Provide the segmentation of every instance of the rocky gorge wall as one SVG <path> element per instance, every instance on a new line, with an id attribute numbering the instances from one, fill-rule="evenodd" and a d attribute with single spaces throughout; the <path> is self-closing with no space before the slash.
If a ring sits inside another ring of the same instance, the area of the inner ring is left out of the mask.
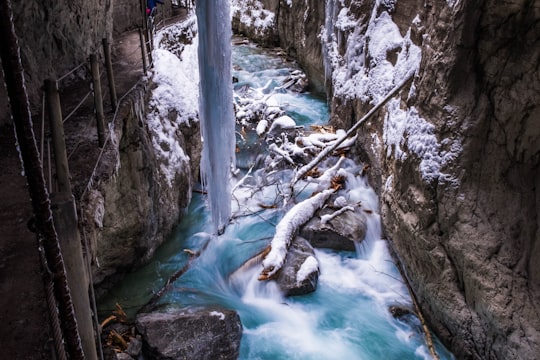
<path id="1" fill-rule="evenodd" d="M 540 264 L 534 260 L 540 249 L 540 193 L 540 72 L 540 8 L 534 1 L 482 2 L 401 0 L 397 1 L 326 0 L 323 13 L 320 4 L 308 1 L 283 0 L 278 2 L 250 2 L 276 12 L 275 26 L 281 46 L 298 59 L 312 78 L 325 80 L 332 110 L 332 123 L 347 129 L 408 74 L 414 74 L 412 82 L 359 130 L 358 154 L 371 165 L 370 181 L 379 193 L 385 232 L 412 285 L 426 315 L 440 337 L 459 358 L 506 359 L 534 359 L 540 350 L 539 282 Z M 262 11 L 249 13 L 255 17 Z"/>
<path id="2" fill-rule="evenodd" d="M 148 83 L 148 90 L 141 86 L 131 93 L 129 99 L 124 103 L 114 127 L 114 143 L 99 168 L 99 179 L 89 192 L 84 205 L 84 228 L 91 251 L 94 282 L 100 295 L 120 279 L 127 272 L 137 268 L 149 261 L 155 251 L 167 238 L 189 204 L 193 187 L 198 178 L 201 147 L 199 126 L 197 122 L 193 126 L 181 125 L 176 133 L 176 139 L 190 159 L 183 162 L 171 180 L 160 170 L 167 159 L 157 156 L 153 143 L 154 136 L 146 124 L 148 113 L 148 100 L 151 93 L 152 83 Z M 161 120 L 168 123 L 176 119 L 172 116 Z"/>
<path id="3" fill-rule="evenodd" d="M 41 88 L 45 79 L 60 77 L 79 64 L 88 60 L 89 55 L 93 53 L 102 54 L 102 39 L 107 38 L 112 44 L 114 28 L 114 35 L 142 26 L 143 19 L 140 0 L 99 0 L 43 1 L 29 0 L 27 1 L 12 1 L 15 28 L 19 43 L 22 62 L 25 73 L 26 86 L 33 114 L 41 110 Z M 0 86 L 0 126 L 10 122 L 6 92 L 4 86 Z M 167 18 L 172 14 L 171 0 L 164 0 L 164 4 L 159 6 L 160 14 L 164 13 Z M 68 81 L 88 77 L 86 70 L 82 69 L 66 79 Z M 0 70 L 0 84 L 4 82 L 2 73 Z"/>
<path id="4" fill-rule="evenodd" d="M 31 0 L 27 1 L 12 1 L 15 29 L 19 42 L 22 64 L 25 71 L 26 86 L 32 108 L 41 109 L 41 88 L 45 79 L 50 78 L 58 78 L 80 63 L 87 60 L 88 56 L 92 53 L 100 51 L 103 38 L 112 39 L 113 13 L 112 0 L 92 0 L 88 1 L 76 0 L 67 2 Z M 0 125 L 7 123 L 9 114 L 4 104 L 0 100 Z M 84 76 L 84 69 L 72 76 L 76 77 Z M 0 80 L 3 83 L 3 74 Z"/>
<path id="5" fill-rule="evenodd" d="M 112 144 L 105 151 L 104 159 L 97 170 L 98 175 L 82 204 L 83 210 L 83 230 L 88 240 L 87 253 L 91 256 L 94 281 L 100 294 L 124 273 L 145 263 L 170 233 L 179 220 L 184 209 L 189 204 L 193 184 L 198 180 L 201 145 L 197 119 L 175 127 L 176 133 L 172 135 L 187 156 L 179 165 L 180 169 L 171 177 L 166 175 L 160 170 L 169 159 L 158 155 L 154 145 L 154 135 L 147 125 L 147 116 L 154 110 L 147 104 L 155 86 L 151 80 L 145 86 L 139 86 L 123 104 L 113 130 Z M 117 33 L 142 24 L 141 1 L 101 0 L 81 1 L 76 0 L 68 2 L 13 2 L 14 19 L 32 112 L 41 111 L 41 88 L 44 78 L 57 78 L 75 66 L 87 60 L 89 54 L 102 52 L 102 38 L 112 40 L 113 24 Z M 10 122 L 5 89 L 3 85 L 0 89 L 0 126 Z M 160 14 L 171 15 L 171 0 L 165 0 L 159 9 Z M 160 119 L 165 125 L 176 122 L 176 114 L 173 108 L 170 113 Z M 87 76 L 84 66 L 80 71 L 74 73 L 67 81 Z M 72 171 L 77 172 L 76 166 Z"/>

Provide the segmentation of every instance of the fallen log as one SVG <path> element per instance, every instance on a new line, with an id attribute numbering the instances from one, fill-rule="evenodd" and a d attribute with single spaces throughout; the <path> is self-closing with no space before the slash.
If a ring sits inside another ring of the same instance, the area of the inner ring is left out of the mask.
<path id="1" fill-rule="evenodd" d="M 421 324 L 423 330 L 426 343 L 432 357 L 436 360 L 440 360 L 435 348 L 431 334 L 416 298 L 415 294 L 402 267 L 401 262 L 400 264 L 398 259 L 396 265 L 400 273 L 407 288 L 413 303 L 415 314 L 419 320 Z"/>
<path id="2" fill-rule="evenodd" d="M 332 188 L 321 192 L 297 204 L 290 209 L 276 227 L 276 231 L 271 243 L 269 252 L 263 260 L 263 270 L 258 280 L 270 280 L 280 270 L 283 265 L 288 249 L 293 238 L 298 232 L 300 227 L 309 221 L 314 215 L 319 208 L 323 207 L 326 201 L 334 191 Z"/>
<path id="3" fill-rule="evenodd" d="M 384 105 L 398 92 L 412 79 L 414 74 L 411 73 L 398 85 L 388 93 L 384 99 L 382 100 L 365 115 L 359 120 L 342 136 L 332 145 L 327 147 L 320 152 L 318 156 L 314 158 L 311 162 L 299 169 L 292 182 L 291 183 L 291 190 L 298 181 L 303 178 L 310 171 L 315 167 L 325 158 L 341 145 L 344 141 L 357 131 L 361 124 L 370 118 Z"/>

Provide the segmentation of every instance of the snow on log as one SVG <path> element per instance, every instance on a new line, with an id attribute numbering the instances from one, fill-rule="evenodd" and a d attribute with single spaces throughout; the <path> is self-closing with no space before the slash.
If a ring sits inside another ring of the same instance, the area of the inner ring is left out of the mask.
<path id="1" fill-rule="evenodd" d="M 283 265 L 289 245 L 301 226 L 310 220 L 314 215 L 317 210 L 323 206 L 334 190 L 330 189 L 321 192 L 297 204 L 288 211 L 276 227 L 276 232 L 271 243 L 271 250 L 265 258 L 262 264 L 264 268 L 258 280 L 267 280 L 277 273 Z"/>
<path id="2" fill-rule="evenodd" d="M 334 218 L 342 214 L 346 211 L 355 211 L 354 207 L 350 206 L 345 206 L 331 214 L 323 215 L 321 217 L 321 224 L 325 224 L 332 220 Z"/>

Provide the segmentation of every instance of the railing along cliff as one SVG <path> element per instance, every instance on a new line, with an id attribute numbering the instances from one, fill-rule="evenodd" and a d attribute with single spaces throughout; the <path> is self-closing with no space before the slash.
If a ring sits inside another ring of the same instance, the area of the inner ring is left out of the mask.
<path id="1" fill-rule="evenodd" d="M 68 275 L 77 281 L 70 281 L 75 304 L 87 309 L 76 311 L 78 327 L 91 327 L 81 331 L 81 337 L 85 354 L 88 359 L 103 358 L 100 340 L 101 334 L 94 294 L 88 241 L 84 229 L 77 224 L 77 212 L 79 224 L 85 222 L 82 204 L 88 191 L 93 186 L 97 171 L 102 161 L 105 150 L 111 139 L 118 113 L 119 106 L 135 87 L 140 84 L 142 78 L 153 65 L 152 56 L 154 31 L 164 26 L 165 20 L 163 11 L 158 11 L 155 16 L 149 18 L 144 10 L 142 25 L 139 31 L 139 43 L 127 57 L 140 51 L 141 57 L 137 62 L 142 71 L 137 75 L 133 85 L 118 98 L 113 69 L 120 70 L 120 74 L 132 70 L 122 66 L 122 58 L 113 63 L 111 53 L 111 45 L 106 38 L 102 40 L 102 59 L 97 51 L 61 76 L 45 80 L 43 90 L 39 139 L 39 155 L 45 171 L 45 181 L 49 194 L 62 199 L 54 212 L 55 217 L 54 221 L 59 223 L 59 232 L 64 231 L 63 237 L 68 239 L 64 246 L 72 252 L 81 257 L 79 262 L 68 266 Z M 86 184 L 75 200 L 72 194 L 71 177 L 69 162 L 74 160 L 77 156 L 89 150 L 82 145 L 87 145 L 88 134 L 97 134 L 95 149 L 99 149 L 91 172 L 86 180 L 81 182 Z M 66 335 L 56 333 L 55 340 L 57 357 L 65 358 L 62 344 Z M 102 85 L 104 74 L 106 74 L 109 114 L 105 113 Z M 49 272 L 44 272 L 43 279 L 46 289 L 51 289 L 52 278 Z M 66 137 L 63 127 L 67 125 L 75 129 Z M 41 260 L 45 264 L 53 262 L 45 253 Z M 55 319 L 56 307 L 50 307 L 51 319 Z M 75 104 L 68 109 L 62 107 L 62 99 L 66 103 Z M 76 94 L 87 85 L 89 90 L 81 94 Z M 94 352 L 97 343 L 98 355 Z M 83 81 L 73 81 L 81 77 Z M 88 116 L 92 111 L 96 116 Z M 78 235 L 82 233 L 82 243 Z M 62 115 L 63 109 L 68 115 Z M 50 126 L 47 132 L 46 122 Z M 69 152 L 65 142 L 69 143 Z M 92 94 L 91 105 L 89 99 Z M 63 225 L 70 227 L 65 229 Z"/>

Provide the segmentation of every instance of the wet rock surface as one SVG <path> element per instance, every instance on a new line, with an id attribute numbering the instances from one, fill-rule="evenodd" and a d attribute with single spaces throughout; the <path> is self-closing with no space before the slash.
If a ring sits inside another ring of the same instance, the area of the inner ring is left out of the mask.
<path id="1" fill-rule="evenodd" d="M 312 247 L 307 240 L 298 235 L 293 241 L 289 249 L 283 266 L 279 274 L 275 280 L 285 296 L 303 295 L 316 291 L 319 272 L 318 267 L 310 268 L 308 272 L 300 271 L 304 264 L 309 265 L 310 261 L 316 261 L 314 251 Z"/>
<path id="2" fill-rule="evenodd" d="M 365 215 L 360 210 L 352 211 L 347 211 L 337 216 L 324 224 L 319 216 L 331 214 L 334 210 L 326 208 L 319 211 L 316 216 L 307 223 L 301 230 L 300 235 L 308 240 L 314 248 L 328 248 L 338 250 L 355 251 L 355 242 L 359 243 L 364 240 L 367 228 Z"/>
<path id="3" fill-rule="evenodd" d="M 142 335 L 144 344 L 143 352 L 146 359 L 166 360 L 177 359 L 238 359 L 242 327 L 239 316 L 235 311 L 219 309 L 212 310 L 206 309 L 203 310 L 177 310 L 165 313 L 154 313 L 140 314 L 137 318 L 137 329 Z"/>

